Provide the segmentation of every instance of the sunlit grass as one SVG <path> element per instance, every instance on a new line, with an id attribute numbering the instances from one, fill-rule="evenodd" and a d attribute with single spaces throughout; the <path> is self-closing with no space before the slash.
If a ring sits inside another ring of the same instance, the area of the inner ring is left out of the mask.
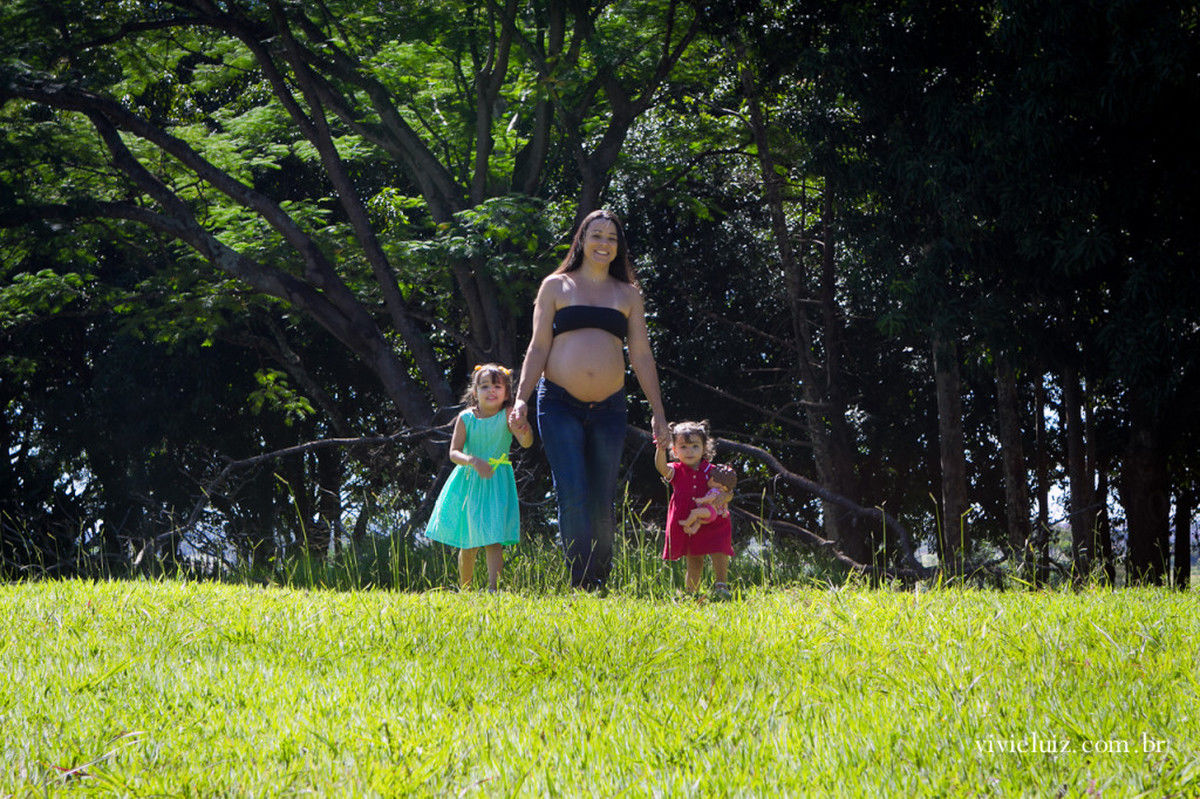
<path id="1" fill-rule="evenodd" d="M 312 791 L 325 795 L 808 795 L 1195 795 L 1200 789 L 1197 744 L 1197 599 L 1162 591 L 1060 593 L 906 592 L 825 589 L 749 590 L 738 602 L 715 604 L 615 595 L 364 591 L 335 592 L 177 582 L 49 582 L 0 586 L 7 627 L 0 650 L 0 794 L 35 795 L 68 787 L 86 794 L 284 795 Z M 1027 751 L 1050 739 L 1072 744 L 1072 752 Z M 1110 751 L 1082 752 L 1095 741 Z"/>

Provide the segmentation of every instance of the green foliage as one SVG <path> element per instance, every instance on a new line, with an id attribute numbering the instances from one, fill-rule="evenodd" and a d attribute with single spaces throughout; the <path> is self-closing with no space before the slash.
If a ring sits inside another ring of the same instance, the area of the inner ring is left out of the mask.
<path id="1" fill-rule="evenodd" d="M 40 315 L 52 315 L 62 313 L 71 305 L 81 300 L 93 279 L 75 273 L 59 274 L 49 269 L 43 269 L 35 274 L 25 273 L 14 275 L 10 282 L 0 288 L 0 329 L 30 322 Z"/>
<path id="2" fill-rule="evenodd" d="M 304 419 L 316 411 L 309 399 L 299 394 L 289 385 L 284 372 L 276 369 L 263 369 L 254 374 L 259 387 L 248 395 L 251 411 L 256 414 L 261 413 L 265 407 L 284 414 L 284 423 L 290 426 L 295 421 Z"/>

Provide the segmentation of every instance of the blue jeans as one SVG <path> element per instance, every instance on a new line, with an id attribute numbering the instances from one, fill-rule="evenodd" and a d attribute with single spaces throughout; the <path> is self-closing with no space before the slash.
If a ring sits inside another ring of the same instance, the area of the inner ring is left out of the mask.
<path id="1" fill-rule="evenodd" d="M 560 538 L 573 586 L 591 590 L 603 587 L 611 569 L 614 534 L 613 509 L 622 453 L 625 443 L 627 414 L 624 389 L 601 401 L 590 403 L 579 401 L 560 386 L 543 378 L 538 386 L 537 417 L 539 431 L 552 472 L 557 501 Z"/>

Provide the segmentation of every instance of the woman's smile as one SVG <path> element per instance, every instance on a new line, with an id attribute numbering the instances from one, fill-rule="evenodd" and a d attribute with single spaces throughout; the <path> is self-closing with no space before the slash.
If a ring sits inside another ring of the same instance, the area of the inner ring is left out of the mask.
<path id="1" fill-rule="evenodd" d="M 607 264 L 616 258 L 619 243 L 617 230 L 614 223 L 605 219 L 597 219 L 590 224 L 587 230 L 584 245 L 584 254 L 587 259 L 600 264 Z"/>

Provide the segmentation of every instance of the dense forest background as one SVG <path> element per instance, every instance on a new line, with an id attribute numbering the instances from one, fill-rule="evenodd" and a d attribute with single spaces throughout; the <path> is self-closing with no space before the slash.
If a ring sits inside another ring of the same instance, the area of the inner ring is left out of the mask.
<path id="1" fill-rule="evenodd" d="M 172 0 L 133 2 L 12 0 L 0 13 L 0 465 L 0 571 L 5 575 L 97 573 L 221 564 L 265 569 L 301 552 L 340 556 L 382 536 L 412 540 L 445 473 L 447 428 L 471 364 L 491 360 L 520 365 L 536 286 L 560 259 L 576 219 L 602 205 L 623 215 L 638 269 L 670 419 L 707 418 L 742 471 L 740 537 L 760 528 L 876 573 L 919 573 L 931 561 L 945 571 L 1188 585 L 1197 490 L 1200 381 L 1200 175 L 1196 131 L 1181 121 L 1200 104 L 1200 12 L 1188 2 L 698 2 L 672 0 L 343 3 L 339 0 Z M 548 473 L 536 447 L 517 461 L 528 535 L 551 537 Z M 627 447 L 629 503 L 652 521 L 667 498 L 636 430 Z M 645 428 L 647 409 L 635 401 L 630 421 Z"/>

